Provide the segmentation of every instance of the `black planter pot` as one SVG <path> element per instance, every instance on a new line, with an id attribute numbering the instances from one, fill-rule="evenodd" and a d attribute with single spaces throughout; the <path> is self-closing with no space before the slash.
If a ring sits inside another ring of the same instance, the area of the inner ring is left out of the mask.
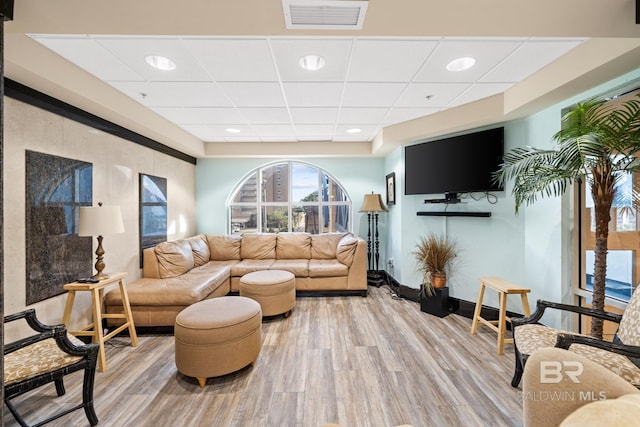
<path id="1" fill-rule="evenodd" d="M 443 288 L 434 288 L 435 295 L 429 297 L 421 295 L 420 298 L 420 303 L 421 311 L 441 318 L 446 317 L 449 313 L 449 304 L 448 300 L 449 294 L 449 290 L 448 286 Z"/>

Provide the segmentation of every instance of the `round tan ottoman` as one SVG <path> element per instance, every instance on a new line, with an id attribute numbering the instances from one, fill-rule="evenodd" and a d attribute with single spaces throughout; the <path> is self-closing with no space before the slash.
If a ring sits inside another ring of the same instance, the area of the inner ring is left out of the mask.
<path id="1" fill-rule="evenodd" d="M 184 375 L 197 378 L 201 387 L 205 386 L 207 378 L 224 375 L 238 370 L 250 364 L 253 366 L 261 349 L 261 331 L 262 313 L 260 305 L 252 299 L 236 296 L 226 296 L 197 302 L 181 311 L 176 317 L 174 333 L 175 341 L 175 361 L 177 369 Z"/>
<path id="2" fill-rule="evenodd" d="M 259 302 L 264 316 L 272 316 L 282 314 L 286 317 L 290 315 L 295 303 L 296 292 L 295 287 L 295 277 L 293 273 L 281 270 L 263 270 L 249 273 L 241 277 L 239 284 L 239 292 L 241 296 L 247 297 Z"/>

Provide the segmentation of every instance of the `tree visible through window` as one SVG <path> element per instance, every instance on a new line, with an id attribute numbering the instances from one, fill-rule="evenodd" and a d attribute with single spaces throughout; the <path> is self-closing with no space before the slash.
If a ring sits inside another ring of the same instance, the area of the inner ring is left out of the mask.
<path id="1" fill-rule="evenodd" d="M 229 207 L 229 232 L 235 234 L 249 232 L 281 232 L 285 231 L 306 232 L 314 234 L 349 231 L 351 226 L 350 221 L 351 202 L 341 185 L 325 171 L 312 165 L 299 162 L 281 162 L 266 166 L 254 171 L 233 191 Z"/>

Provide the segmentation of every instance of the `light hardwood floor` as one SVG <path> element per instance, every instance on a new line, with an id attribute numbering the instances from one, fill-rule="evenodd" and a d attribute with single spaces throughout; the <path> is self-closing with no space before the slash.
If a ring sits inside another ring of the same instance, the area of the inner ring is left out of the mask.
<path id="1" fill-rule="evenodd" d="M 107 345 L 107 373 L 96 373 L 95 404 L 100 426 L 239 426 L 317 427 L 324 423 L 338 423 L 346 427 L 364 426 L 383 427 L 410 424 L 414 426 L 518 426 L 522 424 L 520 392 L 509 385 L 513 369 L 513 345 L 506 345 L 503 357 L 496 354 L 496 335 L 483 326 L 475 336 L 470 335 L 471 320 L 454 314 L 442 319 L 421 312 L 418 303 L 391 298 L 388 287 L 370 288 L 368 297 L 298 297 L 292 317 L 267 319 L 263 323 L 263 346 L 255 367 L 222 377 L 209 379 L 205 388 L 200 388 L 196 380 L 178 374 L 174 362 L 173 336 L 167 335 L 140 335 L 138 348 L 131 348 L 127 337 L 115 337 Z M 66 380 L 67 395 L 55 399 L 55 389 L 52 384 L 15 401 L 29 421 L 44 413 L 49 413 L 66 400 L 80 401 L 81 374 L 75 373 Z M 54 422 L 48 426 L 89 426 L 81 409 Z M 16 422 L 5 407 L 4 426 L 17 426 Z"/>

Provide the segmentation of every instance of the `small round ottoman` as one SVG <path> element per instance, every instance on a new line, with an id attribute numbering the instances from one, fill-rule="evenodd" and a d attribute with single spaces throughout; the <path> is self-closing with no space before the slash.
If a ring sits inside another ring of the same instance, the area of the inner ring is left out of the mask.
<path id="1" fill-rule="evenodd" d="M 295 303 L 296 292 L 295 287 L 295 277 L 293 273 L 281 270 L 263 270 L 249 273 L 241 277 L 239 284 L 239 292 L 241 296 L 247 297 L 259 302 L 264 316 L 273 316 L 285 313 L 283 317 L 288 318 Z"/>
<path id="2" fill-rule="evenodd" d="M 181 311 L 176 317 L 174 330 L 175 344 L 175 361 L 178 371 L 187 376 L 197 378 L 201 387 L 205 386 L 207 378 L 224 375 L 238 370 L 250 364 L 253 366 L 261 350 L 261 332 L 262 314 L 260 304 L 251 299 L 238 296 L 225 296 L 197 302 Z"/>

